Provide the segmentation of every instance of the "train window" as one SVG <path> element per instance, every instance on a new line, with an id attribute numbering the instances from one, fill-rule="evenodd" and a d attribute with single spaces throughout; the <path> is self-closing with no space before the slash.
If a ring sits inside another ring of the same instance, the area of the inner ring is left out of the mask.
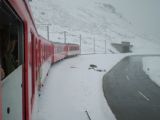
<path id="1" fill-rule="evenodd" d="M 22 120 L 23 116 L 22 117 L 23 109 L 23 105 L 22 103 L 23 97 L 22 95 L 23 91 L 22 87 L 23 83 L 23 75 L 22 77 L 23 71 L 23 65 L 22 67 L 24 57 L 21 57 L 24 55 L 23 52 L 24 47 L 23 42 L 24 41 L 23 36 L 23 24 L 21 20 L 17 15 L 10 5 L 12 5 L 6 0 L 0 0 L 0 62 L 1 66 L 0 71 L 0 75 L 2 83 L 1 89 L 2 109 L 2 120 L 13 120 L 17 118 L 17 119 Z"/>
<path id="2" fill-rule="evenodd" d="M 3 79 L 5 75 L 2 65 L 2 52 L 1 54 L 2 50 L 2 43 L 1 45 L 2 41 L 2 31 L 0 29 L 0 80 L 2 80 Z"/>
<path id="3" fill-rule="evenodd" d="M 3 69 L 6 77 L 8 75 L 13 71 L 21 64 L 22 64 L 23 59 L 22 54 L 23 51 L 22 46 L 22 34 L 23 30 L 21 22 L 20 22 L 18 17 L 13 14 L 4 4 L 0 4 L 0 18 L 4 18 L 0 20 L 0 49 L 1 53 L 0 58 L 1 64 L 0 62 L 1 70 Z"/>
<path id="4" fill-rule="evenodd" d="M 70 49 L 71 51 L 78 50 L 78 48 L 74 46 L 71 46 Z"/>
<path id="5" fill-rule="evenodd" d="M 58 46 L 57 49 L 57 53 L 59 53 L 63 52 L 63 46 Z"/>

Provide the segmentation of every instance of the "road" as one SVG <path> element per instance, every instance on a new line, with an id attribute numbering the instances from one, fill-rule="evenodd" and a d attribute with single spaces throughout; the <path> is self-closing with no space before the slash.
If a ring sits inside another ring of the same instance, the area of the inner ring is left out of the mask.
<path id="1" fill-rule="evenodd" d="M 115 115 L 117 119 L 118 120 L 160 120 L 160 87 L 159 87 L 144 73 L 143 69 L 142 60 L 142 56 L 133 56 L 131 57 L 127 57 L 125 58 L 114 67 L 110 72 L 105 74 L 103 80 L 103 86 L 104 94 L 109 105 L 112 111 Z"/>

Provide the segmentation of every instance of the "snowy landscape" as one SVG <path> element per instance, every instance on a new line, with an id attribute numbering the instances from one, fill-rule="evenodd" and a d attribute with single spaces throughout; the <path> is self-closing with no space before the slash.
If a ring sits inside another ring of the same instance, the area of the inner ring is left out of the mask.
<path id="1" fill-rule="evenodd" d="M 64 42 L 64 31 L 66 31 L 66 43 L 80 43 L 80 34 L 82 37 L 82 53 L 93 53 L 93 45 L 95 39 L 95 48 L 97 53 L 101 53 L 105 52 L 105 40 L 106 42 L 106 52 L 109 53 L 112 51 L 116 53 L 118 52 L 110 44 L 114 42 L 117 43 L 121 43 L 122 41 L 126 41 L 130 42 L 133 46 L 132 51 L 135 53 L 160 53 L 160 44 L 157 40 L 149 38 L 145 35 L 139 33 L 139 34 L 132 30 L 132 25 L 131 21 L 128 21 L 123 14 L 118 12 L 114 6 L 107 0 L 34 0 L 30 3 L 38 30 L 40 35 L 43 35 L 47 39 L 47 31 L 46 24 L 49 24 L 49 40 L 57 42 Z"/>
<path id="2" fill-rule="evenodd" d="M 109 71 L 120 61 L 127 56 L 134 55 L 160 55 L 160 42 L 145 35 L 140 33 L 139 34 L 131 29 L 132 27 L 132 22 L 128 20 L 107 0 L 34 0 L 30 2 L 30 3 L 35 20 L 36 24 L 39 34 L 47 39 L 47 26 L 49 26 L 49 40 L 51 41 L 64 43 L 64 34 L 66 34 L 66 42 L 80 44 L 80 37 L 81 39 L 81 53 L 83 54 L 76 57 L 66 59 L 53 65 L 45 82 L 45 84 L 40 93 L 40 96 L 38 102 L 39 111 L 38 114 L 38 120 L 87 120 L 89 119 L 86 113 L 86 110 L 92 120 L 116 120 L 115 116 L 112 112 L 104 96 L 102 85 L 102 79 L 105 74 Z M 150 57 L 143 57 L 143 70 L 149 77 L 155 83 L 160 86 L 160 73 L 159 75 L 160 67 L 160 57 L 154 56 Z M 124 41 L 129 42 L 133 46 L 131 49 L 132 53 L 124 54 L 118 52 L 110 43 L 120 43 Z M 95 65 L 97 68 L 90 68 L 91 65 Z M 96 53 L 98 54 L 83 55 L 89 53 Z M 93 48 L 95 43 L 95 49 Z"/>

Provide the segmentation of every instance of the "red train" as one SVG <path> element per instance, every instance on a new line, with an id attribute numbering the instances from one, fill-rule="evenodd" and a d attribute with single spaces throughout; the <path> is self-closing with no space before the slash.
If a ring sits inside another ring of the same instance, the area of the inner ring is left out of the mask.
<path id="1" fill-rule="evenodd" d="M 45 79 L 52 64 L 53 64 L 67 57 L 74 56 L 80 54 L 80 49 L 79 45 L 75 44 L 66 44 L 51 42 L 38 35 L 29 5 L 28 0 L 0 0 L 0 120 L 32 120 L 36 118 L 38 92 Z"/>

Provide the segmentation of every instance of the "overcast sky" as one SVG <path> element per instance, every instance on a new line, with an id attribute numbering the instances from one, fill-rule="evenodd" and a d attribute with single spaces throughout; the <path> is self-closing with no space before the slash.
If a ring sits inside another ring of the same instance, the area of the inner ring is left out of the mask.
<path id="1" fill-rule="evenodd" d="M 130 21 L 131 21 L 133 25 L 137 28 L 137 32 L 138 31 L 153 35 L 154 36 L 158 36 L 156 37 L 160 38 L 160 0 L 107 0 L 109 1 L 115 6 L 118 12 L 122 13 L 124 17 L 125 17 Z"/>

